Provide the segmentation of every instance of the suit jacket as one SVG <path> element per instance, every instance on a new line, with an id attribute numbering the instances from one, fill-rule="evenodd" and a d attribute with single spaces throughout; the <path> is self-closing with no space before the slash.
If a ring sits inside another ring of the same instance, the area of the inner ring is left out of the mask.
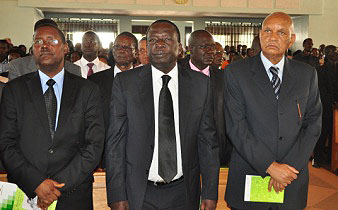
<path id="1" fill-rule="evenodd" d="M 10 81 L 20 76 L 28 73 L 33 72 L 38 70 L 38 68 L 35 61 L 34 56 L 27 56 L 25 57 L 19 58 L 14 60 L 9 63 L 9 73 L 8 77 Z M 81 77 L 81 74 L 80 67 L 68 61 L 65 61 L 65 69 L 67 69 L 69 73 L 71 73 Z"/>
<path id="2" fill-rule="evenodd" d="M 9 82 L 4 88 L 0 112 L 0 147 L 1 157 L 8 173 L 8 180 L 16 184 L 26 193 L 28 197 L 35 197 L 34 191 L 47 177 L 66 185 L 61 190 L 62 195 L 59 199 L 65 199 L 73 193 L 77 193 L 82 184 L 92 184 L 93 178 L 92 173 L 94 169 L 98 164 L 103 150 L 104 134 L 104 127 L 99 89 L 95 84 L 65 71 L 60 110 L 56 132 L 53 139 L 51 137 L 46 108 L 41 86 L 39 74 L 35 71 Z M 71 208 L 76 209 L 76 201 Z"/>
<path id="3" fill-rule="evenodd" d="M 98 85 L 101 93 L 101 96 L 103 105 L 103 109 L 104 119 L 106 131 L 108 130 L 109 120 L 109 106 L 111 101 L 112 93 L 112 88 L 114 77 L 114 65 L 112 68 L 102 71 L 95 73 L 88 77 L 88 79 L 92 81 Z"/>
<path id="4" fill-rule="evenodd" d="M 280 209 L 302 209 L 306 207 L 308 188 L 308 170 L 307 165 L 310 156 L 320 135 L 322 109 L 317 82 L 317 75 L 315 69 L 306 64 L 296 61 L 285 59 L 281 88 L 278 100 L 276 99 L 273 88 L 259 55 L 229 65 L 225 71 L 226 103 L 225 114 L 226 118 L 227 132 L 234 146 L 230 164 L 225 200 L 230 206 L 236 208 L 260 209 L 272 204 L 243 202 L 246 175 L 259 175 L 265 178 L 267 169 L 273 161 L 287 164 L 294 167 L 300 172 L 297 179 L 287 186 L 285 191 L 284 204 L 280 204 Z"/>
<path id="5" fill-rule="evenodd" d="M 222 166 L 228 165 L 230 161 L 231 156 L 232 146 L 230 141 L 226 134 L 225 128 L 224 107 L 224 71 L 220 70 L 216 67 L 210 66 L 209 70 L 210 74 L 210 80 L 212 96 L 214 116 L 216 127 L 217 137 L 219 146 L 219 150 L 220 164 Z M 180 61 L 180 63 L 191 70 L 189 62 L 190 58 L 185 58 Z"/>
<path id="6" fill-rule="evenodd" d="M 110 108 L 110 125 L 107 138 L 106 155 L 107 166 L 106 170 L 107 174 L 106 178 L 108 203 L 119 201 L 128 200 L 131 210 L 141 209 L 143 203 L 154 146 L 154 105 L 151 67 L 149 64 L 138 68 L 118 74 L 114 80 L 112 92 L 112 102 Z M 178 65 L 179 121 L 183 171 L 186 190 L 188 209 L 198 209 L 201 194 L 203 199 L 217 200 L 219 164 L 218 146 L 214 124 L 211 93 L 209 79 L 200 73 L 191 71 Z M 200 189 L 200 173 L 202 177 L 202 193 Z"/>

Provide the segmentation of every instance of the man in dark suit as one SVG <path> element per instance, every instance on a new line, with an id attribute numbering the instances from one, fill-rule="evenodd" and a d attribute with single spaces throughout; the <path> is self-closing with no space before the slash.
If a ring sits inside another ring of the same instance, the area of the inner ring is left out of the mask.
<path id="1" fill-rule="evenodd" d="M 214 119 L 215 119 L 217 135 L 219 147 L 220 165 L 225 166 L 229 164 L 232 147 L 229 140 L 226 135 L 225 127 L 224 110 L 224 72 L 216 67 L 212 65 L 215 56 L 216 50 L 216 46 L 212 36 L 210 33 L 204 30 L 198 30 L 191 33 L 189 40 L 190 59 L 184 59 L 183 62 L 189 68 L 198 72 L 200 72 L 210 77 L 211 86 L 213 102 L 214 114 Z"/>
<path id="2" fill-rule="evenodd" d="M 243 209 L 258 210 L 271 209 L 299 210 L 306 208 L 309 176 L 307 165 L 311 154 L 320 134 L 322 109 L 317 82 L 317 75 L 315 69 L 306 64 L 296 61 L 290 60 L 284 56 L 285 52 L 295 42 L 295 37 L 292 20 L 286 13 L 277 12 L 265 17 L 260 33 L 261 53 L 253 57 L 229 65 L 225 73 L 225 99 L 226 105 L 225 112 L 227 131 L 229 137 L 233 144 L 234 148 L 231 158 L 225 199 L 232 209 Z M 244 195 L 246 175 L 271 176 L 268 189 L 279 192 L 285 189 L 284 200 L 283 204 L 251 202 L 244 201 Z"/>
<path id="3" fill-rule="evenodd" d="M 106 130 L 108 129 L 109 121 L 109 106 L 111 101 L 112 89 L 113 80 L 117 73 L 129 70 L 133 68 L 133 62 L 136 57 L 137 50 L 138 44 L 137 40 L 135 36 L 129 32 L 121 32 L 116 38 L 114 42 L 113 53 L 115 64 L 112 68 L 99 72 L 95 73 L 87 78 L 94 82 L 99 86 L 101 94 L 103 105 L 103 110 Z"/>
<path id="4" fill-rule="evenodd" d="M 53 201 L 58 200 L 57 209 L 63 210 L 70 209 L 93 209 L 92 194 L 93 170 L 98 164 L 103 150 L 104 134 L 104 127 L 99 90 L 97 86 L 91 82 L 69 73 L 64 65 L 64 55 L 68 52 L 64 36 L 58 28 L 51 24 L 39 25 L 34 35 L 33 45 L 34 57 L 39 70 L 22 76 L 6 84 L 3 93 L 0 111 L 0 152 L 2 160 L 8 173 L 8 180 L 18 185 L 26 194 L 30 198 L 38 197 L 38 206 L 44 209 L 48 207 Z"/>
<path id="5" fill-rule="evenodd" d="M 166 20 L 158 20 L 151 24 L 147 32 L 147 45 L 150 64 L 118 74 L 114 80 L 110 113 L 111 119 L 107 137 L 106 156 L 107 165 L 106 169 L 107 175 L 106 179 L 108 203 L 112 209 L 130 209 L 134 210 L 145 209 L 199 209 L 201 195 L 201 209 L 215 209 L 217 200 L 219 164 L 218 147 L 213 116 L 211 90 L 208 77 L 177 64 L 177 58 L 179 51 L 179 31 L 176 25 Z M 200 175 L 202 175 L 202 190 L 200 184 Z"/>

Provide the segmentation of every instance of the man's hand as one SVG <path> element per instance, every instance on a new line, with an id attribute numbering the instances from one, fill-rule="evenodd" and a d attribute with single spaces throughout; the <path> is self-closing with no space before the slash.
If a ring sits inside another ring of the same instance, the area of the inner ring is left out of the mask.
<path id="1" fill-rule="evenodd" d="M 297 179 L 297 174 L 299 174 L 299 172 L 294 168 L 286 164 L 280 164 L 276 162 L 273 162 L 269 167 L 267 170 L 267 171 L 274 180 L 281 184 L 285 187 L 293 181 L 293 180 Z"/>
<path id="2" fill-rule="evenodd" d="M 215 200 L 210 200 L 204 199 L 206 200 L 202 200 L 200 208 L 202 210 L 214 210 L 216 209 L 217 201 Z"/>
<path id="3" fill-rule="evenodd" d="M 282 192 L 285 188 L 282 184 L 278 183 L 276 180 L 271 177 L 269 181 L 268 190 L 270 192 L 271 192 L 271 188 L 273 187 L 276 193 Z"/>
<path id="4" fill-rule="evenodd" d="M 49 205 L 54 201 L 58 199 L 58 198 L 61 194 L 59 190 L 56 188 L 61 188 L 66 184 L 62 183 L 61 184 L 51 179 L 45 179 L 35 190 L 36 195 L 37 193 L 38 199 L 38 206 L 43 209 L 48 208 Z"/>
<path id="5" fill-rule="evenodd" d="M 109 204 L 109 206 L 111 209 L 112 210 L 129 210 L 129 206 L 128 201 L 120 201 L 118 202 L 114 202 Z"/>

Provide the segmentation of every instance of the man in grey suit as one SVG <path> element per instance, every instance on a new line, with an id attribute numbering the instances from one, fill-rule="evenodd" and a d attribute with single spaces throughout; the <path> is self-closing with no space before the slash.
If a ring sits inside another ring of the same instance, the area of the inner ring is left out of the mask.
<path id="1" fill-rule="evenodd" d="M 260 36 L 262 52 L 254 57 L 230 64 L 225 72 L 226 101 L 225 112 L 227 132 L 233 144 L 234 148 L 231 159 L 225 198 L 228 204 L 234 209 L 266 210 L 271 209 L 299 210 L 306 208 L 309 176 L 307 167 L 310 156 L 319 137 L 321 129 L 321 119 L 322 109 L 317 82 L 317 75 L 315 69 L 301 62 L 290 60 L 284 56 L 285 51 L 294 43 L 295 37 L 292 19 L 286 14 L 279 11 L 266 17 L 262 25 Z M 285 189 L 284 202 L 280 204 L 276 203 L 244 202 L 244 194 L 246 175 L 271 176 L 268 189 L 279 192 Z"/>
<path id="2" fill-rule="evenodd" d="M 25 56 L 27 57 L 19 58 L 14 60 L 9 63 L 9 73 L 8 77 L 10 81 L 16 78 L 25 74 L 33 72 L 38 70 L 35 60 L 33 56 Z M 65 61 L 65 67 L 68 71 L 70 73 L 74 74 L 78 76 L 82 76 L 81 75 L 80 67 L 68 61 Z"/>
<path id="3" fill-rule="evenodd" d="M 141 210 L 165 209 L 186 210 L 196 210 L 200 209 L 215 210 L 217 201 L 219 165 L 218 143 L 213 115 L 212 96 L 209 77 L 178 64 L 177 59 L 179 51 L 179 31 L 176 25 L 166 20 L 157 20 L 149 27 L 147 33 L 147 45 L 150 64 L 117 74 L 114 80 L 112 92 L 112 102 L 110 108 L 110 125 L 107 136 L 106 149 L 106 172 L 107 194 L 109 206 L 114 210 L 122 209 Z M 200 182 L 200 176 L 202 176 L 202 188 Z"/>

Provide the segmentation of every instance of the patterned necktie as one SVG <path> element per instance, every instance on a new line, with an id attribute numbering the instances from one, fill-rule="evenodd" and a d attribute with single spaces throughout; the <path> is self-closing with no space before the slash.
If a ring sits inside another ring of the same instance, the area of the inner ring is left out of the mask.
<path id="1" fill-rule="evenodd" d="M 53 87 L 53 86 L 56 82 L 52 79 L 50 79 L 45 83 L 49 86 L 48 88 L 44 94 L 44 96 L 47 112 L 49 123 L 50 131 L 52 139 L 53 139 L 55 132 L 56 123 L 57 105 L 57 101 Z"/>
<path id="2" fill-rule="evenodd" d="M 271 83 L 273 87 L 275 94 L 275 95 L 278 100 L 280 91 L 281 85 L 281 81 L 279 77 L 278 76 L 278 69 L 279 71 L 278 67 L 274 67 L 272 65 L 269 69 L 273 76 L 272 77 Z"/>
<path id="3" fill-rule="evenodd" d="M 170 91 L 168 87 L 168 83 L 171 77 L 167 75 L 162 75 L 162 82 L 163 84 L 160 92 L 159 101 L 159 111 L 158 126 L 159 130 L 158 143 L 158 156 L 159 160 L 158 167 L 158 172 L 165 182 L 168 183 L 174 178 L 177 173 L 177 154 L 174 117 L 173 103 Z"/>
<path id="4" fill-rule="evenodd" d="M 94 73 L 93 70 L 93 68 L 92 68 L 94 65 L 94 63 L 87 63 L 87 65 L 89 68 L 87 75 L 87 77 L 88 77 Z"/>

